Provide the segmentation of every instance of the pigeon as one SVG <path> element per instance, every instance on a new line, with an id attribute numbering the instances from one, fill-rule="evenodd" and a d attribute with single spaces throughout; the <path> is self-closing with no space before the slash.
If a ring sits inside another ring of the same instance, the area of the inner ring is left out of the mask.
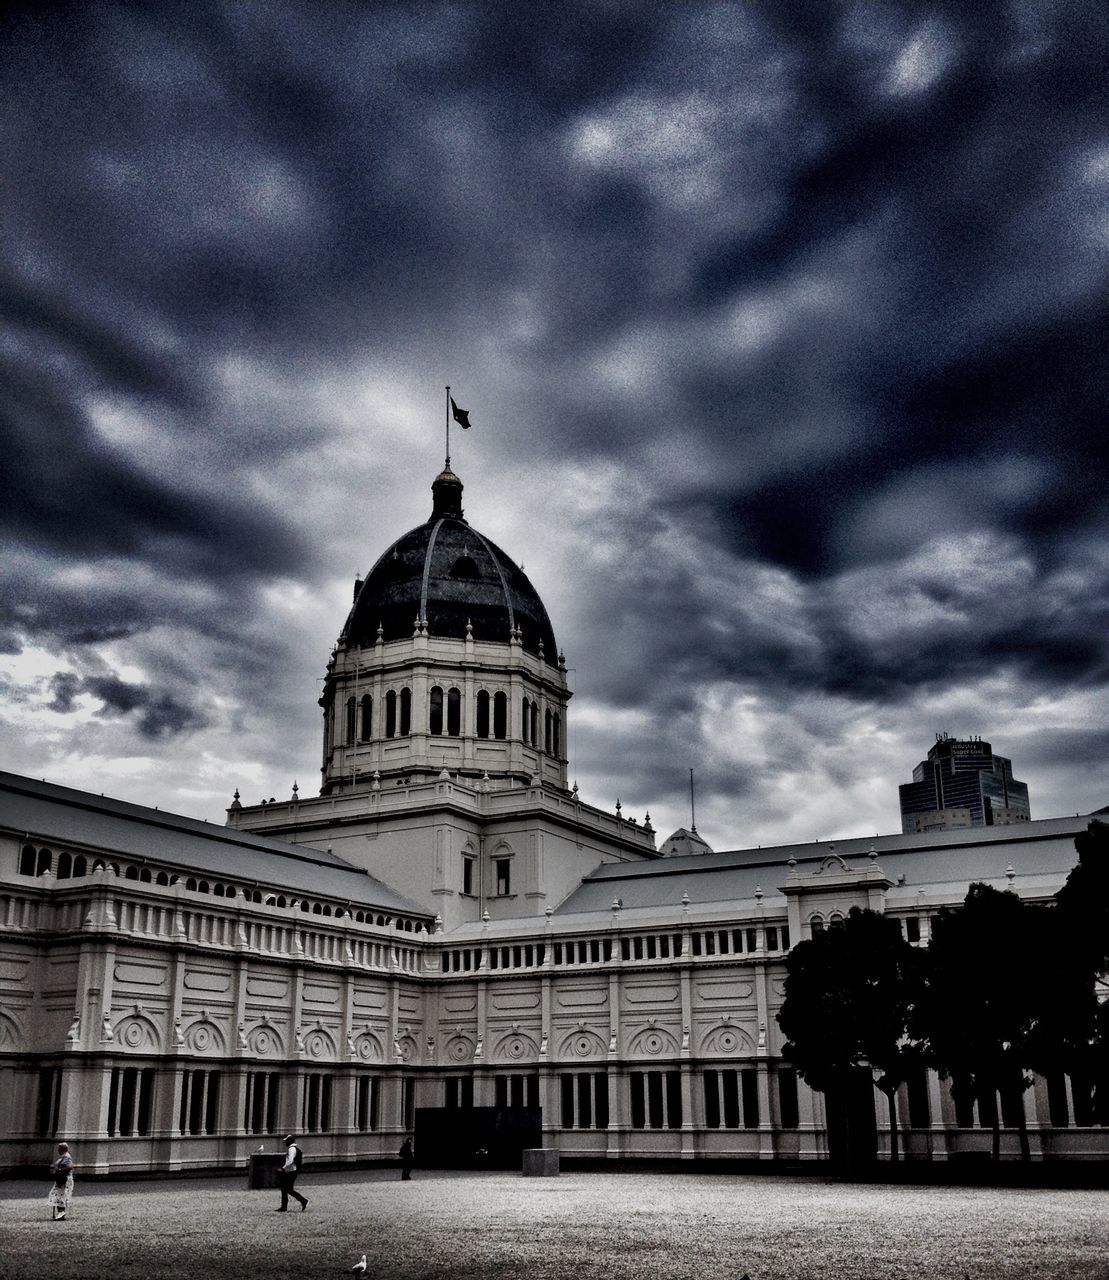
<path id="1" fill-rule="evenodd" d="M 350 1270 L 354 1274 L 361 1276 L 365 1275 L 367 1271 L 367 1263 L 366 1254 L 363 1253 L 359 1262 L 352 1266 Z"/>

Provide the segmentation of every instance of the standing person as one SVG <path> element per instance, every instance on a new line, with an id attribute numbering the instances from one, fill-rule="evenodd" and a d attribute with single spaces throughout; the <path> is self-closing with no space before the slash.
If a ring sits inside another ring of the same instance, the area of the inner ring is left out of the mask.
<path id="1" fill-rule="evenodd" d="M 73 1194 L 73 1175 L 74 1163 L 67 1144 L 63 1142 L 57 1145 L 57 1157 L 51 1166 L 54 1183 L 48 1196 L 48 1202 L 52 1209 L 52 1220 L 64 1220 Z"/>
<path id="2" fill-rule="evenodd" d="M 284 1164 L 278 1171 L 278 1182 L 281 1192 L 281 1204 L 275 1212 L 288 1211 L 288 1199 L 290 1195 L 300 1203 L 302 1213 L 307 1207 L 309 1201 L 295 1190 L 294 1186 L 302 1161 L 302 1150 L 297 1144 L 293 1136 L 286 1136 L 283 1140 L 286 1147 L 286 1159 Z"/>
<path id="3" fill-rule="evenodd" d="M 402 1172 L 401 1175 L 401 1180 L 411 1180 L 411 1173 L 414 1161 L 412 1143 L 410 1138 L 406 1136 L 398 1153 L 400 1159 Z"/>

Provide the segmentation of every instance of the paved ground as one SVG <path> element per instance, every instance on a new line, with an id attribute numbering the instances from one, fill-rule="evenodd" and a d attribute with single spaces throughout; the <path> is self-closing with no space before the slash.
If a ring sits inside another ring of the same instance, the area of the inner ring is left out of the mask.
<path id="1" fill-rule="evenodd" d="M 128 1280 L 132 1277 L 310 1277 L 343 1276 L 365 1251 L 373 1278 L 411 1280 L 527 1277 L 531 1280 L 739 1280 L 746 1271 L 752 1280 L 884 1280 L 888 1277 L 971 1280 L 1109 1280 L 1109 1195 L 1106 1191 L 868 1186 L 766 1176 L 565 1173 L 557 1179 L 525 1179 L 509 1173 L 421 1174 L 402 1184 L 394 1173 L 306 1174 L 299 1187 L 310 1199 L 309 1211 L 275 1215 L 276 1192 L 246 1192 L 238 1179 L 79 1184 L 68 1221 L 53 1224 L 45 1201 L 49 1183 L 0 1183 L 0 1276 L 14 1280 Z"/>

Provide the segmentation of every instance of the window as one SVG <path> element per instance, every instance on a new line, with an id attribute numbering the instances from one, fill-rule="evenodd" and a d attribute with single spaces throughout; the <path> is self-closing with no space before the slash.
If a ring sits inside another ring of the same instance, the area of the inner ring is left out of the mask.
<path id="1" fill-rule="evenodd" d="M 280 1098 L 281 1076 L 275 1072 L 255 1071 L 248 1073 L 244 1112 L 244 1129 L 250 1134 L 270 1134 L 275 1132 Z"/>
<path id="2" fill-rule="evenodd" d="M 533 702 L 530 706 L 530 722 L 529 726 L 530 734 L 529 739 L 530 743 L 534 748 L 537 744 L 538 716 L 538 704 Z"/>
<path id="3" fill-rule="evenodd" d="M 20 856 L 19 869 L 19 874 L 27 876 L 34 876 L 36 873 L 36 851 L 33 846 L 27 845 L 22 848 Z"/>
<path id="4" fill-rule="evenodd" d="M 106 1130 L 109 1136 L 145 1136 L 150 1132 L 154 1077 L 155 1073 L 152 1068 L 113 1068 L 110 1080 Z"/>
<path id="5" fill-rule="evenodd" d="M 450 688 L 447 694 L 447 735 L 452 736 L 459 736 L 461 732 L 461 694 L 458 688 Z"/>
<path id="6" fill-rule="evenodd" d="M 545 730 L 544 737 L 545 750 L 548 755 L 552 753 L 553 734 L 552 731 L 552 713 L 548 708 L 545 712 L 544 719 Z"/>
<path id="7" fill-rule="evenodd" d="M 399 736 L 408 736 L 411 731 L 411 692 L 409 688 L 402 688 L 399 697 Z"/>
<path id="8" fill-rule="evenodd" d="M 178 1121 L 178 1133 L 196 1135 L 217 1133 L 219 1129 L 219 1102 L 221 1075 L 220 1071 L 198 1069 L 182 1071 L 181 1094 Z"/>
<path id="9" fill-rule="evenodd" d="M 352 696 L 346 700 L 345 709 L 345 745 L 352 745 L 356 739 L 356 716 L 357 706 L 356 699 Z"/>
<path id="10" fill-rule="evenodd" d="M 823 918 L 819 915 L 813 915 L 810 920 L 811 933 L 814 937 L 823 932 L 824 928 L 824 923 Z"/>
<path id="11" fill-rule="evenodd" d="M 332 1087 L 332 1075 L 324 1073 L 309 1073 L 304 1079 L 302 1128 L 306 1133 L 328 1132 L 330 1128 Z"/>
<path id="12" fill-rule="evenodd" d="M 415 1088 L 416 1082 L 415 1077 L 407 1076 L 402 1079 L 402 1124 L 405 1129 L 412 1130 L 414 1126 L 415 1102 Z"/>
<path id="13" fill-rule="evenodd" d="M 443 734 L 443 691 L 441 687 L 435 686 L 430 690 L 429 723 L 429 733 L 437 736 Z"/>
<path id="14" fill-rule="evenodd" d="M 379 1096 L 379 1083 L 376 1076 L 364 1075 L 357 1078 L 355 1094 L 355 1128 L 360 1132 L 375 1131 L 378 1126 Z"/>
<path id="15" fill-rule="evenodd" d="M 920 941 L 920 921 L 918 917 L 913 916 L 907 918 L 905 922 L 906 933 L 905 935 L 908 942 L 915 943 Z"/>
<path id="16" fill-rule="evenodd" d="M 530 1108 L 537 1109 L 539 1105 L 539 1077 L 537 1073 L 498 1075 L 494 1077 L 495 1093 L 495 1105 L 499 1107 Z"/>
<path id="17" fill-rule="evenodd" d="M 757 1076 L 754 1070 L 705 1070 L 703 1080 L 706 1128 L 755 1128 L 758 1124 Z M 651 1127 L 659 1127 L 652 1122 Z"/>
<path id="18" fill-rule="evenodd" d="M 507 735 L 507 696 L 503 691 L 499 691 L 494 694 L 493 705 L 493 735 L 495 739 L 505 739 Z"/>
<path id="19" fill-rule="evenodd" d="M 361 699 L 361 712 L 360 737 L 361 741 L 367 741 L 372 737 L 373 709 L 373 700 L 371 695 L 365 693 Z"/>
<path id="20" fill-rule="evenodd" d="M 386 722 L 385 737 L 390 738 L 396 737 L 397 723 L 397 696 L 395 690 L 389 690 L 386 695 Z"/>
<path id="21" fill-rule="evenodd" d="M 632 1127 L 637 1128 L 680 1128 L 682 1121 L 681 1092 L 681 1073 L 677 1071 L 658 1071 L 640 1072 L 636 1071 L 629 1074 Z"/>
<path id="22" fill-rule="evenodd" d="M 560 717 L 557 713 L 553 713 L 551 721 L 552 727 L 552 744 L 549 752 L 556 757 L 561 757 L 561 730 Z"/>
<path id="23" fill-rule="evenodd" d="M 494 859 L 495 885 L 495 892 L 497 896 L 505 896 L 510 894 L 511 858 L 503 857 Z"/>
<path id="24" fill-rule="evenodd" d="M 473 1109 L 473 1080 L 471 1076 L 459 1076 L 457 1077 L 447 1077 L 444 1082 L 444 1106 L 449 1109 Z M 497 1105 L 506 1105 L 499 1102 Z"/>
<path id="25" fill-rule="evenodd" d="M 530 714 L 530 702 L 528 698 L 523 697 L 521 707 L 521 738 L 525 744 L 529 744 L 529 734 L 531 721 Z"/>
<path id="26" fill-rule="evenodd" d="M 475 858 L 464 855 L 462 859 L 462 893 L 466 895 L 473 895 L 474 891 L 474 870 Z"/>
<path id="27" fill-rule="evenodd" d="M 37 1132 L 40 1137 L 52 1137 L 57 1133 L 60 1105 L 60 1097 L 62 1078 L 62 1068 L 40 1068 L 38 1075 L 38 1117 Z"/>
<path id="28" fill-rule="evenodd" d="M 924 1067 L 919 1067 L 910 1074 L 907 1080 L 908 1110 L 910 1127 L 915 1129 L 928 1128 L 931 1123 L 927 1071 Z"/>
<path id="29" fill-rule="evenodd" d="M 782 1129 L 797 1129 L 799 1122 L 797 1075 L 795 1068 L 779 1067 L 776 1076 L 778 1095 L 779 1121 Z"/>
<path id="30" fill-rule="evenodd" d="M 607 1129 L 609 1122 L 608 1076 L 606 1072 L 570 1072 L 560 1074 L 561 1127 L 565 1129 Z"/>
<path id="31" fill-rule="evenodd" d="M 481 690 L 477 692 L 476 705 L 476 735 L 481 738 L 488 738 L 490 733 L 490 696 L 487 690 Z"/>
<path id="32" fill-rule="evenodd" d="M 457 579 L 464 579 L 475 580 L 479 578 L 479 571 L 476 563 L 469 555 L 464 555 L 455 561 L 450 570 L 450 577 Z"/>

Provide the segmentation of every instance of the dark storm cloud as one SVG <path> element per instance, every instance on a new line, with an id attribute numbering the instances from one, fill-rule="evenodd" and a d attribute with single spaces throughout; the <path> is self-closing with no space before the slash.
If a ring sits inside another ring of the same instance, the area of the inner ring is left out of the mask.
<path id="1" fill-rule="evenodd" d="M 338 572 L 311 525 L 332 509 L 389 521 L 398 487 L 389 399 L 365 415 L 366 459 L 329 454 L 350 408 L 311 389 L 373 382 L 418 399 L 447 366 L 466 378 L 481 466 L 531 474 L 574 460 L 590 473 L 625 472 L 581 536 L 609 551 L 579 583 L 577 660 L 594 667 L 593 697 L 642 712 L 655 741 L 621 753 L 660 785 L 674 751 L 698 756 L 705 687 L 727 683 L 803 715 L 809 696 L 903 706 L 946 685 L 1010 672 L 1015 695 L 1106 685 L 1105 333 L 1109 319 L 1109 15 L 1088 4 L 566 5 L 202 5 L 27 7 L 10 22 L 0 64 L 5 129 L 0 420 L 5 459 L 0 525 L 12 554 L 0 568 L 0 649 L 30 641 L 75 660 L 48 688 L 56 712 L 90 698 L 150 739 L 189 729 L 208 715 L 189 694 L 190 637 L 202 636 L 229 692 L 241 667 L 257 712 L 284 710 L 263 672 L 291 657 L 268 586 Z M 138 646 L 169 675 L 163 692 L 110 675 L 87 656 L 110 643 Z M 740 794 L 731 766 L 705 762 L 706 786 Z M 582 742 L 599 771 L 605 750 Z"/>

